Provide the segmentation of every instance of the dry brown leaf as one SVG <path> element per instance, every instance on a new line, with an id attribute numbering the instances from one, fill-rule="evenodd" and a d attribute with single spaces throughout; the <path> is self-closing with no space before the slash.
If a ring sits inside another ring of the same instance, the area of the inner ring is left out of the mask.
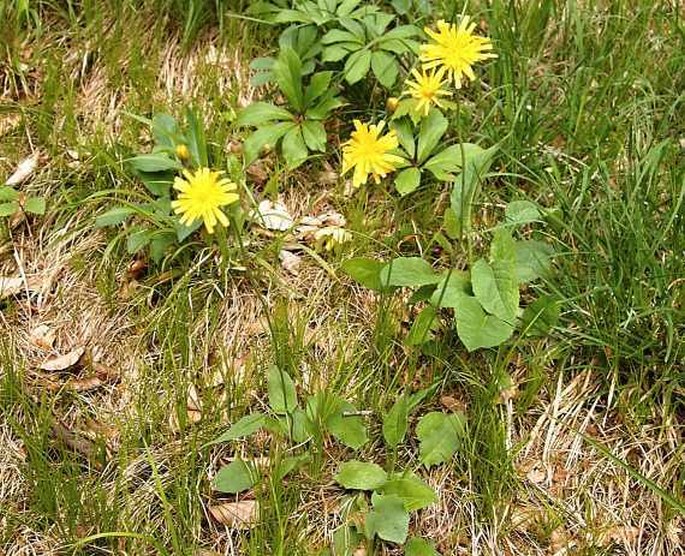
<path id="1" fill-rule="evenodd" d="M 243 500 L 245 501 L 232 502 L 211 506 L 208 508 L 211 515 L 216 521 L 231 528 L 242 530 L 249 529 L 255 525 L 258 517 L 259 506 L 257 500 Z"/>
<path id="2" fill-rule="evenodd" d="M 83 392 L 93 390 L 98 388 L 104 385 L 104 383 L 99 377 L 95 376 L 88 376 L 88 377 L 77 379 L 73 378 L 68 380 L 65 384 L 66 388 L 73 391 L 78 392 Z"/>
<path id="3" fill-rule="evenodd" d="M 46 350 L 51 350 L 54 344 L 56 337 L 55 331 L 45 324 L 41 324 L 34 328 L 30 333 L 30 342 L 37 347 Z"/>
<path id="4" fill-rule="evenodd" d="M 462 412 L 466 410 L 466 403 L 462 400 L 449 395 L 445 395 L 440 397 L 440 402 L 442 406 L 451 411 L 455 411 Z"/>
<path id="5" fill-rule="evenodd" d="M 195 385 L 191 384 L 188 390 L 187 399 L 187 412 L 189 421 L 196 423 L 202 419 L 202 401 Z"/>
<path id="6" fill-rule="evenodd" d="M 294 276 L 298 276 L 299 272 L 298 268 L 301 262 L 301 257 L 290 252 L 286 250 L 281 250 L 279 253 L 279 258 L 281 262 L 282 267 L 288 272 Z"/>
<path id="7" fill-rule="evenodd" d="M 536 484 L 540 484 L 544 482 L 547 476 L 542 464 L 541 463 L 535 465 L 527 472 L 526 476 L 531 482 Z"/>
<path id="8" fill-rule="evenodd" d="M 250 213 L 250 217 L 254 220 L 255 223 L 269 230 L 284 231 L 291 228 L 294 221 L 284 204 L 278 202 L 273 202 L 265 200 L 259 203 L 258 208 Z"/>
<path id="9" fill-rule="evenodd" d="M 24 282 L 21 277 L 0 277 L 0 299 L 21 293 L 24 289 Z"/>
<path id="10" fill-rule="evenodd" d="M 49 358 L 42 363 L 39 368 L 46 371 L 63 371 L 77 364 L 85 352 L 85 346 L 80 346 L 63 355 Z"/>
<path id="11" fill-rule="evenodd" d="M 29 178 L 37 168 L 39 158 L 37 154 L 33 154 L 22 161 L 17 167 L 14 173 L 6 180 L 6 185 L 11 186 L 15 186 L 20 184 Z"/>

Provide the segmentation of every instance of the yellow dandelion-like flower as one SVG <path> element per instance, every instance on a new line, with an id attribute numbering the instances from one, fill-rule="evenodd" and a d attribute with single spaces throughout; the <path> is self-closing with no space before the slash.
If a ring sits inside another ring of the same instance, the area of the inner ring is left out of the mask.
<path id="1" fill-rule="evenodd" d="M 418 101 L 416 107 L 417 112 L 423 112 L 423 116 L 427 116 L 432 105 L 439 107 L 444 107 L 440 97 L 451 96 L 452 93 L 442 88 L 446 83 L 444 80 L 446 70 L 443 66 L 439 68 L 428 72 L 424 69 L 419 73 L 418 69 L 413 69 L 411 74 L 415 79 L 415 81 L 409 80 L 405 82 L 409 89 L 406 93 Z"/>
<path id="2" fill-rule="evenodd" d="M 222 172 L 211 171 L 207 168 L 201 168 L 194 172 L 187 170 L 182 171 L 185 179 L 176 176 L 173 188 L 180 192 L 176 200 L 172 201 L 171 205 L 175 213 L 181 215 L 180 222 L 189 227 L 197 220 L 202 220 L 208 232 L 212 234 L 218 221 L 222 226 L 228 226 L 229 222 L 221 207 L 231 204 L 239 200 L 238 194 L 234 192 L 238 186 L 227 179 L 221 179 Z"/>
<path id="3" fill-rule="evenodd" d="M 398 140 L 394 130 L 390 130 L 386 135 L 380 136 L 385 125 L 385 121 L 380 121 L 377 125 L 371 124 L 363 124 L 358 120 L 354 120 L 355 129 L 349 140 L 343 144 L 343 162 L 342 173 L 344 174 L 354 167 L 353 186 L 357 187 L 367 183 L 368 176 L 371 175 L 378 184 L 381 178 L 393 171 L 405 161 L 402 157 L 389 153 L 398 146 Z"/>
<path id="4" fill-rule="evenodd" d="M 336 226 L 326 226 L 316 231 L 314 236 L 317 246 L 326 250 L 327 251 L 331 251 L 342 244 L 352 240 L 352 234 L 343 228 Z"/>
<path id="5" fill-rule="evenodd" d="M 472 34 L 477 24 L 470 22 L 469 16 L 464 16 L 458 26 L 454 24 L 449 24 L 442 20 L 437 22 L 438 32 L 425 27 L 425 32 L 433 39 L 434 43 L 421 45 L 420 50 L 420 59 L 426 69 L 444 67 L 458 89 L 462 87 L 462 76 L 469 80 L 475 80 L 475 75 L 472 66 L 477 62 L 492 58 L 497 58 L 496 54 L 489 52 L 493 47 L 490 39 Z"/>

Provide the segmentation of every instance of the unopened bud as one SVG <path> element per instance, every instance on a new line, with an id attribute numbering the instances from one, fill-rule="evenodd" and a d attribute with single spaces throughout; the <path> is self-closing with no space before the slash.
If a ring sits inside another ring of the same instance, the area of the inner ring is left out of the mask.
<path id="1" fill-rule="evenodd" d="M 190 153 L 187 146 L 184 144 L 180 144 L 176 146 L 175 151 L 176 156 L 183 162 L 189 160 L 190 156 Z"/>
<path id="2" fill-rule="evenodd" d="M 395 112 L 397 108 L 399 103 L 399 99 L 396 97 L 389 97 L 386 102 L 386 108 L 389 113 L 393 113 Z"/>

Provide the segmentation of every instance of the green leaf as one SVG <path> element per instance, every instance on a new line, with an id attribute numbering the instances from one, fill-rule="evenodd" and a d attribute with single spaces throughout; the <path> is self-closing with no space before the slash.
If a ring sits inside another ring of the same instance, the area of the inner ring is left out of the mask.
<path id="1" fill-rule="evenodd" d="M 420 184 L 421 174 L 420 169 L 413 167 L 402 170 L 397 175 L 394 182 L 397 191 L 403 196 L 408 194 L 416 190 Z"/>
<path id="2" fill-rule="evenodd" d="M 152 239 L 153 231 L 145 229 L 134 231 L 128 235 L 126 243 L 127 251 L 130 254 L 134 254 L 138 252 L 148 245 Z"/>
<path id="3" fill-rule="evenodd" d="M 386 52 L 379 50 L 380 51 L 373 52 L 371 58 L 371 67 L 374 74 L 380 83 L 382 85 L 388 89 L 392 87 L 397 79 L 399 72 L 399 66 L 394 56 Z"/>
<path id="4" fill-rule="evenodd" d="M 367 430 L 362 417 L 358 415 L 351 415 L 357 411 L 353 405 L 342 400 L 341 409 L 329 418 L 326 424 L 329 431 L 334 437 L 346 446 L 356 450 L 368 442 Z"/>
<path id="5" fill-rule="evenodd" d="M 182 224 L 178 220 L 175 224 L 176 237 L 178 242 L 182 242 L 201 227 L 203 223 L 201 219 L 196 221 L 189 226 Z"/>
<path id="6" fill-rule="evenodd" d="M 306 120 L 302 122 L 302 134 L 307 147 L 311 150 L 316 151 L 325 152 L 327 137 L 323 123 L 319 121 Z"/>
<path id="7" fill-rule="evenodd" d="M 445 209 L 443 224 L 444 222 L 444 227 L 447 234 L 450 239 L 454 240 L 459 238 L 460 230 L 459 222 L 455 213 L 451 206 Z"/>
<path id="8" fill-rule="evenodd" d="M 307 441 L 310 437 L 309 431 L 311 426 L 305 411 L 298 407 L 292 412 L 291 429 L 290 434 L 295 442 L 301 443 Z"/>
<path id="9" fill-rule="evenodd" d="M 262 126 L 273 121 L 286 121 L 290 120 L 294 121 L 294 117 L 289 111 L 285 109 L 266 102 L 256 102 L 249 105 L 240 111 L 235 122 L 236 127 L 245 126 Z"/>
<path id="10" fill-rule="evenodd" d="M 14 215 L 20 208 L 19 202 L 10 202 L 8 203 L 0 203 L 0 217 L 6 217 Z"/>
<path id="11" fill-rule="evenodd" d="M 488 171 L 494 155 L 497 151 L 497 145 L 485 150 L 474 144 L 464 152 L 465 162 L 462 166 L 462 171 L 455 177 L 451 195 L 451 207 L 454 211 L 458 221 L 460 234 L 462 230 L 470 229 L 472 207 L 478 196 L 482 178 Z"/>
<path id="12" fill-rule="evenodd" d="M 359 544 L 362 539 L 360 535 L 353 526 L 344 524 L 333 532 L 333 556 L 354 556 L 354 551 L 358 548 Z"/>
<path id="13" fill-rule="evenodd" d="M 308 157 L 308 150 L 302 134 L 302 129 L 299 125 L 289 130 L 283 137 L 281 145 L 282 151 L 288 167 L 290 169 L 294 169 L 301 165 Z"/>
<path id="14" fill-rule="evenodd" d="M 345 260 L 341 265 L 342 270 L 352 278 L 365 287 L 377 291 L 383 290 L 383 286 L 380 279 L 380 274 L 385 265 L 384 263 L 373 259 L 358 257 Z"/>
<path id="15" fill-rule="evenodd" d="M 371 52 L 367 50 L 361 50 L 355 52 L 348 57 L 344 69 L 345 80 L 350 84 L 353 84 L 359 81 L 367 75 L 369 71 L 371 62 Z"/>
<path id="16" fill-rule="evenodd" d="M 433 338 L 433 330 L 436 326 L 438 322 L 437 316 L 434 306 L 428 305 L 422 309 L 414 321 L 405 341 L 406 345 L 413 346 L 420 345 Z"/>
<path id="17" fill-rule="evenodd" d="M 505 210 L 505 219 L 508 224 L 523 225 L 542 220 L 542 215 L 537 205 L 527 200 L 509 202 Z"/>
<path id="18" fill-rule="evenodd" d="M 366 521 L 366 528 L 370 536 L 376 534 L 383 540 L 400 544 L 404 543 L 407 537 L 410 517 L 408 512 L 405 510 L 403 502 L 400 498 L 394 495 L 381 495 L 373 492 L 372 499 L 373 510 L 367 514 Z"/>
<path id="19" fill-rule="evenodd" d="M 409 408 L 407 397 L 402 394 L 395 402 L 390 410 L 385 416 L 383 420 L 382 429 L 383 436 L 388 446 L 394 448 L 400 444 L 404 439 L 408 428 Z"/>
<path id="20" fill-rule="evenodd" d="M 560 316 L 560 304 L 556 297 L 547 295 L 538 299 L 526 307 L 521 318 L 521 331 L 526 336 L 545 336 L 557 324 Z"/>
<path id="21" fill-rule="evenodd" d="M 137 172 L 137 174 L 145 186 L 151 193 L 157 197 L 169 197 L 171 187 L 174 180 L 175 172 L 173 171 L 163 171 L 161 172 Z"/>
<path id="22" fill-rule="evenodd" d="M 474 264 L 471 270 L 471 278 L 472 286 L 475 296 L 486 311 L 508 322 L 513 322 L 518 310 L 519 298 L 518 280 L 516 274 L 516 261 L 515 243 L 508 230 L 498 229 L 495 234 L 491 247 L 491 265 L 481 259 Z"/>
<path id="23" fill-rule="evenodd" d="M 285 371 L 281 371 L 277 366 L 274 365 L 269 368 L 267 378 L 267 385 L 269 404 L 274 413 L 282 415 L 292 412 L 297 406 L 297 396 L 294 383 L 292 379 Z"/>
<path id="24" fill-rule="evenodd" d="M 403 117 L 405 118 L 393 119 L 392 127 L 396 133 L 400 144 L 407 154 L 409 158 L 413 158 L 415 154 L 415 144 L 414 133 L 409 118 Z"/>
<path id="25" fill-rule="evenodd" d="M 369 491 L 378 489 L 384 485 L 388 479 L 387 474 L 380 466 L 374 463 L 363 462 L 356 460 L 352 460 L 342 464 L 338 472 L 335 477 L 336 482 L 348 489 L 363 490 Z"/>
<path id="26" fill-rule="evenodd" d="M 19 194 L 16 190 L 9 186 L 0 186 L 0 202 L 15 201 L 19 199 Z"/>
<path id="27" fill-rule="evenodd" d="M 235 423 L 224 433 L 212 442 L 212 444 L 236 440 L 249 436 L 264 427 L 266 423 L 266 416 L 261 413 L 254 413 L 244 416 Z"/>
<path id="28" fill-rule="evenodd" d="M 46 203 L 45 198 L 41 197 L 31 197 L 26 200 L 24 207 L 26 212 L 38 215 L 42 215 L 45 214 L 46 208 Z"/>
<path id="29" fill-rule="evenodd" d="M 363 43 L 357 36 L 350 32 L 342 29 L 332 29 L 325 34 L 321 39 L 321 43 L 325 45 L 332 45 L 336 43 L 353 43 L 359 47 L 363 46 Z"/>
<path id="30" fill-rule="evenodd" d="M 413 537 L 406 542 L 404 549 L 404 556 L 440 556 L 439 554 L 432 544 L 423 538 Z"/>
<path id="31" fill-rule="evenodd" d="M 296 52 L 291 48 L 283 48 L 273 66 L 273 72 L 280 89 L 293 107 L 300 113 L 304 110 L 304 96 L 302 86 L 302 64 L 300 59 Z"/>
<path id="32" fill-rule="evenodd" d="M 458 308 L 465 297 L 471 297 L 469 276 L 467 272 L 462 271 L 453 270 L 444 276 L 436 287 L 431 298 L 431 302 L 434 306 L 442 308 Z"/>
<path id="33" fill-rule="evenodd" d="M 514 247 L 516 263 L 515 266 L 515 272 L 518 283 L 527 283 L 548 275 L 551 267 L 551 257 L 554 253 L 554 249 L 546 243 L 535 240 L 524 240 L 515 242 Z"/>
<path id="34" fill-rule="evenodd" d="M 384 266 L 380 273 L 380 281 L 383 286 L 399 286 L 414 287 L 438 283 L 441 279 L 440 275 L 436 274 L 428 262 L 421 258 L 417 257 L 399 257 Z"/>
<path id="35" fill-rule="evenodd" d="M 454 455 L 460 446 L 465 433 L 465 419 L 462 414 L 454 413 L 448 414 L 440 412 L 432 412 L 423 416 L 417 426 L 416 431 L 419 442 L 420 461 L 428 467 L 446 462 Z"/>
<path id="36" fill-rule="evenodd" d="M 150 257 L 153 262 L 157 263 L 161 262 L 170 247 L 176 243 L 176 234 L 173 232 L 159 232 L 161 233 L 156 233 L 150 243 Z"/>
<path id="37" fill-rule="evenodd" d="M 437 496 L 434 490 L 420 479 L 415 473 L 408 472 L 398 476 L 393 476 L 382 486 L 381 491 L 383 494 L 394 495 L 401 499 L 407 511 L 415 511 L 429 506 L 437 501 Z"/>
<path id="38" fill-rule="evenodd" d="M 181 163 L 164 154 L 158 153 L 153 154 L 144 154 L 128 159 L 134 169 L 141 172 L 157 172 L 169 170 L 178 170 L 182 169 Z"/>
<path id="39" fill-rule="evenodd" d="M 245 140 L 243 145 L 245 164 L 248 165 L 255 161 L 259 156 L 263 148 L 269 146 L 273 148 L 282 136 L 290 130 L 296 127 L 295 122 L 281 122 L 272 124 L 259 128 L 255 131 Z"/>
<path id="40" fill-rule="evenodd" d="M 132 207 L 115 207 L 96 217 L 95 222 L 95 227 L 100 228 L 110 226 L 117 225 L 123 222 L 136 212 Z"/>
<path id="41" fill-rule="evenodd" d="M 433 109 L 426 118 L 422 120 L 419 133 L 417 157 L 419 163 L 423 162 L 427 159 L 438 144 L 447 129 L 448 121 L 439 110 Z"/>
<path id="42" fill-rule="evenodd" d="M 337 62 L 343 59 L 351 52 L 357 49 L 358 45 L 355 43 L 337 43 L 324 47 L 322 55 L 322 62 Z"/>
<path id="43" fill-rule="evenodd" d="M 312 102 L 329 90 L 331 79 L 334 72 L 328 71 L 324 72 L 320 72 L 315 74 L 311 77 L 309 85 L 305 88 L 304 101 L 305 106 L 309 106 Z"/>
<path id="44" fill-rule="evenodd" d="M 251 488 L 256 484 L 255 474 L 248 464 L 240 459 L 236 459 L 226 466 L 220 469 L 213 481 L 213 487 L 215 491 L 231 494 L 238 493 Z"/>
<path id="45" fill-rule="evenodd" d="M 173 149 L 180 141 L 181 135 L 176 121 L 171 115 L 163 113 L 153 115 L 151 128 L 155 144 L 164 148 Z"/>
<path id="46" fill-rule="evenodd" d="M 485 312 L 480 303 L 475 297 L 466 297 L 459 300 L 459 307 L 455 311 L 456 324 L 459 337 L 469 352 L 479 348 L 486 348 L 498 346 L 507 340 L 512 334 L 514 329 L 513 325 Z"/>
<path id="47" fill-rule="evenodd" d="M 194 164 L 201 167 L 205 167 L 209 166 L 205 133 L 201 122 L 193 109 L 187 107 L 186 112 L 186 119 L 188 126 L 188 147 L 191 154 L 191 158 Z"/>

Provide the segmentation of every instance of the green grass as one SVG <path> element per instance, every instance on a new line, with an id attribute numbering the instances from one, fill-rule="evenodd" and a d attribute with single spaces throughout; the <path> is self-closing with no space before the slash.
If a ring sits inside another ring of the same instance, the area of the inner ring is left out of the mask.
<path id="1" fill-rule="evenodd" d="M 23 458 L 17 461 L 17 494 L 0 500 L 0 514 L 9 516 L 0 535 L 0 552 L 17 553 L 27 529 L 58 554 L 196 554 L 200 548 L 231 554 L 325 554 L 341 516 L 335 514 L 344 494 L 332 479 L 339 463 L 354 458 L 386 464 L 395 458 L 382 444 L 381 419 L 401 393 L 430 389 L 412 418 L 444 407 L 444 395 L 462 402 L 470 426 L 453 464 L 429 472 L 420 466 L 413 432 L 397 453 L 397 466 L 413 468 L 439 486 L 442 508 L 450 517 L 412 520 L 416 535 L 439 535 L 441 554 L 453 554 L 458 543 L 488 552 L 490 542 L 544 547 L 559 522 L 571 530 L 580 523 L 573 512 L 591 513 L 592 486 L 580 481 L 588 500 L 579 509 L 542 497 L 537 501 L 545 519 L 537 532 L 521 532 L 507 520 L 530 488 L 515 463 L 535 431 L 536 420 L 554 405 L 557 382 L 593 373 L 585 411 L 593 402 L 630 438 L 648 426 L 682 435 L 685 347 L 685 166 L 683 162 L 685 33 L 681 14 L 672 2 L 472 2 L 467 11 L 485 22 L 499 57 L 480 71 L 483 79 L 461 93 L 458 134 L 486 146 L 499 143 L 501 151 L 485 184 L 471 242 L 479 252 L 508 200 L 529 198 L 556 212 L 543 233 L 557 251 L 553 276 L 523 294 L 550 292 L 562 300 L 562 322 L 547 339 L 524 340 L 469 356 L 453 332 L 444 331 L 423 349 L 406 347 L 402 339 L 415 315 L 398 296 L 368 296 L 339 272 L 340 262 L 352 254 L 381 258 L 422 253 L 438 266 L 465 267 L 467 247 L 443 248 L 440 212 L 447 202 L 439 185 L 429 185 L 404 200 L 380 186 L 345 195 L 342 184 L 331 187 L 326 203 L 346 215 L 355 239 L 345 252 L 323 257 L 337 279 L 312 258 L 303 277 L 291 280 L 278 272 L 281 239 L 251 237 L 246 272 L 221 274 L 189 254 L 166 282 L 151 270 L 127 298 L 121 293 L 131 259 L 113 233 L 102 237 L 97 248 L 71 254 L 59 272 L 78 287 L 57 286 L 61 301 L 95 307 L 122 328 L 103 332 L 95 342 L 109 350 L 104 359 L 121 374 L 121 385 L 92 393 L 41 389 L 26 331 L 38 322 L 22 300 L 0 300 L 0 427 L 23 445 Z M 92 234 L 93 217 L 136 185 L 123 161 L 148 143 L 145 127 L 128 114 L 149 116 L 157 109 L 180 115 L 184 99 L 175 81 L 169 85 L 158 75 L 169 58 L 199 64 L 192 81 L 193 101 L 208 114 L 212 150 L 218 157 L 235 136 L 230 115 L 239 108 L 246 76 L 205 60 L 209 45 L 238 50 L 242 73 L 252 57 L 273 52 L 276 32 L 242 17 L 247 2 L 155 0 L 132 2 L 0 2 L 1 118 L 18 115 L 21 123 L 2 137 L 1 176 L 35 148 L 50 160 L 27 187 L 49 195 L 48 216 L 0 238 L 0 276 L 11 271 L 14 250 L 47 265 L 54 253 L 70 250 Z M 252 494 L 262 504 L 259 524 L 248 533 L 226 530 L 207 516 L 207 507 L 217 500 L 209 479 L 233 453 L 232 446 L 205 446 L 244 414 L 266 409 L 266 368 L 273 363 L 294 378 L 301 399 L 320 390 L 336 393 L 368 413 L 370 442 L 358 453 L 321 435 L 311 444 L 311 462 L 281 482 L 275 475 L 281 458 L 308 451 L 281 436 L 263 435 L 235 445 L 244 458 L 269 456 L 265 479 Z M 292 174 L 277 166 L 265 193 L 279 187 L 291 205 L 313 213 L 323 191 L 315 181 L 320 165 Z M 647 478 L 682 503 L 682 450 L 677 445 L 663 455 L 664 469 Z M 94 420 L 116 431 L 115 450 L 100 431 L 87 455 L 57 437 L 55 425 L 86 431 Z M 194 386 L 201 395 L 202 421 L 189 421 L 188 392 Z M 577 553 L 605 554 L 612 548 L 578 536 Z M 500 400 L 508 380 L 515 381 L 519 393 L 508 405 Z M 679 515 L 672 509 L 651 525 L 665 528 Z M 434 2 L 436 15 L 453 13 L 453 2 Z M 631 479 L 631 488 L 643 488 L 644 469 Z M 384 97 L 376 92 L 371 104 L 380 115 Z M 641 460 L 627 450 L 623 455 L 637 470 Z"/>

